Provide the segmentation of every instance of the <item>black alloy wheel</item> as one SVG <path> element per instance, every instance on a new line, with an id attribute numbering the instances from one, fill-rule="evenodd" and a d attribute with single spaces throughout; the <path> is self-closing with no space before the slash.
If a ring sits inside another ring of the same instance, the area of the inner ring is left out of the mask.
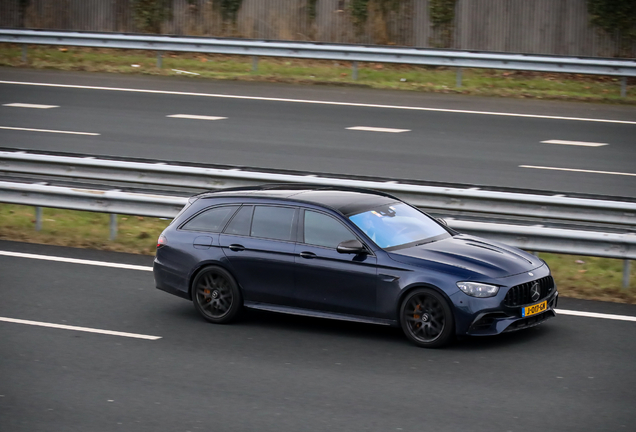
<path id="1" fill-rule="evenodd" d="M 196 310 L 207 320 L 214 323 L 226 323 L 235 318 L 242 305 L 242 297 L 237 284 L 231 274 L 224 269 L 219 267 L 206 267 L 198 273 L 193 282 L 192 295 L 193 302 Z"/>
<path id="2" fill-rule="evenodd" d="M 453 338 L 454 322 L 453 317 L 450 307 L 445 299 L 441 294 L 434 290 L 429 288 L 419 288 L 408 293 L 402 302 L 400 310 L 400 320 L 402 328 L 406 336 L 413 342 L 420 347 L 432 348 L 440 347 L 448 343 Z"/>

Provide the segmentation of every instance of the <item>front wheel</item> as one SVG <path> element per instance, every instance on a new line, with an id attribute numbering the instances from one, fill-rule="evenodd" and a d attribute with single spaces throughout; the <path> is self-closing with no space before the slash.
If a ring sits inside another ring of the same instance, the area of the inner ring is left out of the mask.
<path id="1" fill-rule="evenodd" d="M 402 302 L 400 310 L 400 323 L 405 334 L 412 342 L 421 347 L 432 348 L 440 347 L 450 342 L 453 336 L 454 326 L 454 321 L 451 309 L 446 300 L 441 294 L 431 288 L 419 288 L 408 293 Z"/>
<path id="2" fill-rule="evenodd" d="M 214 323 L 225 323 L 229 322 L 236 317 L 242 305 L 242 297 L 237 284 L 231 274 L 224 269 L 219 267 L 206 267 L 198 273 L 193 282 L 192 297 L 195 309 L 207 320 Z"/>

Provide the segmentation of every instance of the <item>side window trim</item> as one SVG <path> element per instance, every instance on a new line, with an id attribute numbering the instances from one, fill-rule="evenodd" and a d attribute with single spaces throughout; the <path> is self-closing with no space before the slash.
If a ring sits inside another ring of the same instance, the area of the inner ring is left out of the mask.
<path id="1" fill-rule="evenodd" d="M 196 213 L 180 224 L 177 228 L 177 230 L 182 231 L 195 232 L 218 233 L 222 233 L 229 223 L 234 217 L 242 205 L 238 204 L 231 204 L 225 203 L 204 208 Z M 209 211 L 223 207 L 236 207 L 232 215 L 225 224 L 219 231 L 213 231 L 191 230 L 185 229 L 184 226 L 197 217 L 202 214 Z"/>

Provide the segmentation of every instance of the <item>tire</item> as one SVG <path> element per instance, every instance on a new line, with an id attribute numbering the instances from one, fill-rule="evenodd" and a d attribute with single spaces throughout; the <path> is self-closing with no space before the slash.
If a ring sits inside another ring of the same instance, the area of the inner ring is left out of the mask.
<path id="1" fill-rule="evenodd" d="M 220 324 L 232 321 L 237 315 L 242 307 L 242 297 L 240 291 L 236 282 L 229 272 L 224 269 L 219 267 L 211 266 L 203 269 L 198 273 L 193 282 L 192 287 L 192 298 L 195 309 L 209 322 Z"/>
<path id="2" fill-rule="evenodd" d="M 418 346 L 428 348 L 437 348 L 446 345 L 454 338 L 454 318 L 450 307 L 444 296 L 431 288 L 418 288 L 408 293 L 402 302 L 400 309 L 400 321 L 402 329 L 408 339 Z"/>

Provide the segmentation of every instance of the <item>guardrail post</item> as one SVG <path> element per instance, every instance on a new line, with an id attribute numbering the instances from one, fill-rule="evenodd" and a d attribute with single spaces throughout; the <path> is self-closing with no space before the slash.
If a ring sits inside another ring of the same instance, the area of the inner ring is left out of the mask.
<path id="1" fill-rule="evenodd" d="M 623 277 L 623 288 L 625 289 L 629 288 L 630 276 L 630 260 L 624 260 Z"/>
<path id="2" fill-rule="evenodd" d="M 622 77 L 621 80 L 621 97 L 626 97 L 627 95 L 627 77 Z"/>
<path id="3" fill-rule="evenodd" d="M 22 44 L 22 62 L 25 63 L 27 62 L 27 55 L 28 45 L 26 44 Z"/>
<path id="4" fill-rule="evenodd" d="M 352 64 L 352 80 L 357 80 L 358 78 L 358 63 L 357 61 L 353 61 Z"/>
<path id="5" fill-rule="evenodd" d="M 456 87 L 461 87 L 462 85 L 462 75 L 463 69 L 460 67 L 458 67 L 456 71 Z"/>
<path id="6" fill-rule="evenodd" d="M 157 68 L 160 69 L 162 68 L 162 52 L 160 51 L 158 51 L 156 52 L 157 56 Z"/>
<path id="7" fill-rule="evenodd" d="M 255 73 L 258 71 L 258 67 L 259 57 L 257 56 L 252 56 L 252 72 Z"/>
<path id="8" fill-rule="evenodd" d="M 37 231 L 41 231 L 42 225 L 42 207 L 36 206 L 35 209 L 35 230 Z"/>
<path id="9" fill-rule="evenodd" d="M 116 239 L 117 235 L 117 214 L 110 214 L 110 240 L 112 241 Z"/>

